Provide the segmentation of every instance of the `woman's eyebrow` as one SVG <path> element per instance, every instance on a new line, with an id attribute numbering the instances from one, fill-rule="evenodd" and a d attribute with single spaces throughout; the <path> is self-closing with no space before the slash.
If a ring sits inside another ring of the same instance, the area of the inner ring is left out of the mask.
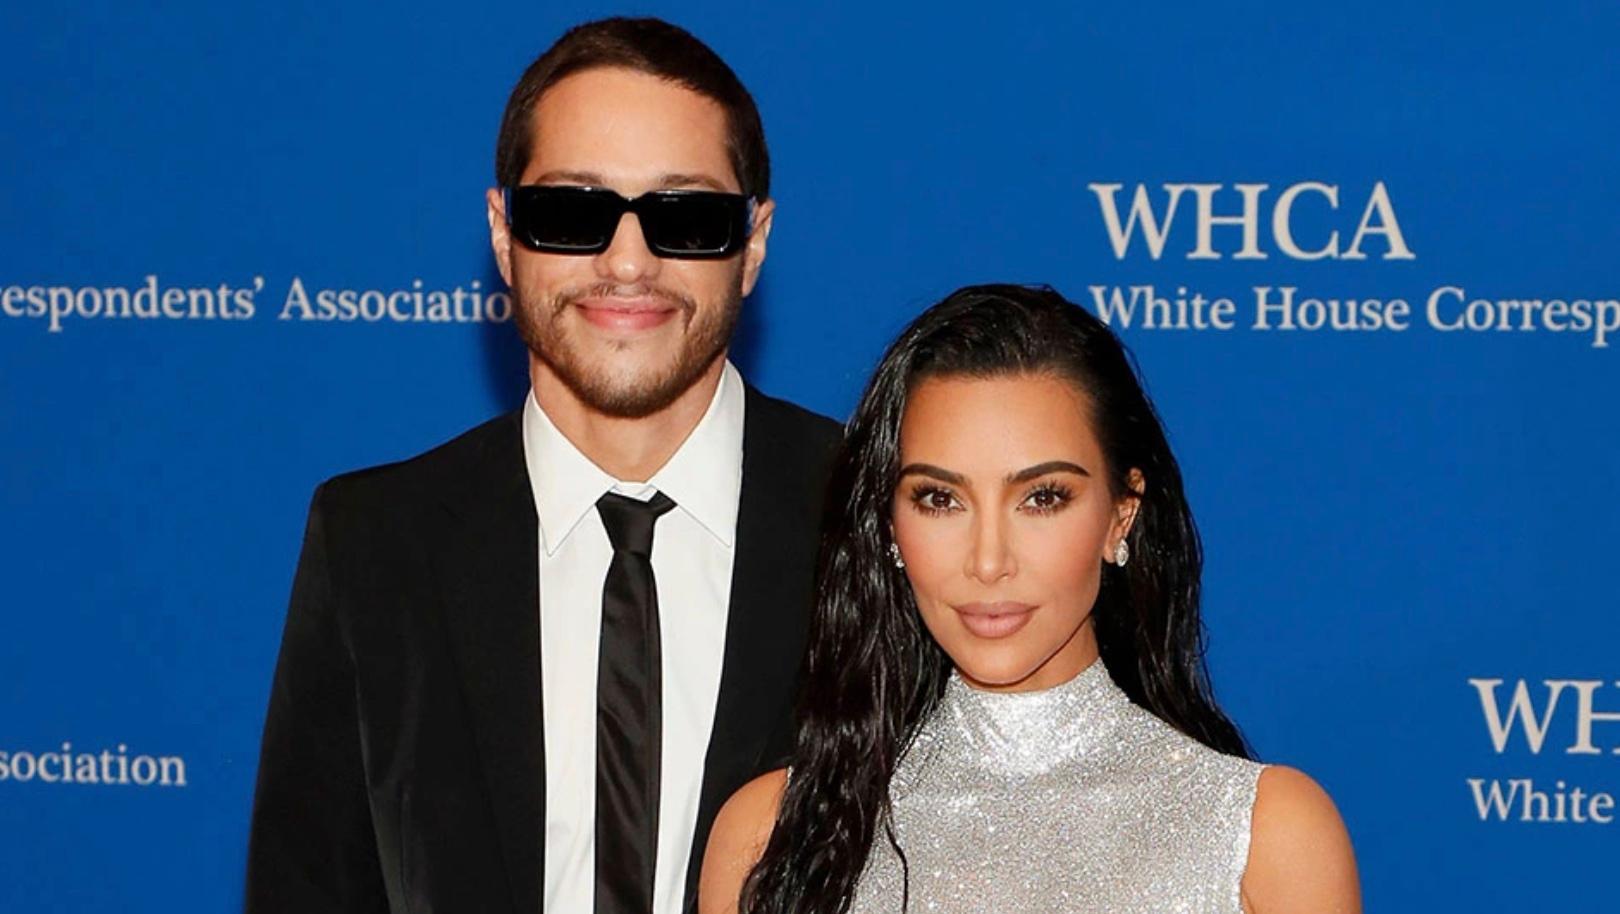
<path id="1" fill-rule="evenodd" d="M 1067 472 L 1086 477 L 1091 475 L 1088 471 L 1078 465 L 1071 462 L 1058 460 L 1044 462 L 1019 471 L 1006 477 L 1006 482 L 1010 484 L 1023 483 L 1054 472 Z"/>
<path id="2" fill-rule="evenodd" d="M 914 463 L 903 466 L 898 475 L 903 478 L 908 475 L 924 475 L 954 485 L 963 485 L 967 484 L 967 478 L 961 474 L 926 463 Z"/>
<path id="3" fill-rule="evenodd" d="M 1061 460 L 1053 460 L 1041 463 L 1010 474 L 1005 478 L 1006 484 L 1020 484 L 1051 473 L 1064 472 L 1090 478 L 1090 473 L 1078 464 Z M 921 475 L 940 480 L 949 484 L 962 486 L 968 484 L 968 478 L 962 474 L 930 464 L 922 463 L 913 463 L 905 466 L 899 472 L 900 477 L 911 475 Z"/>

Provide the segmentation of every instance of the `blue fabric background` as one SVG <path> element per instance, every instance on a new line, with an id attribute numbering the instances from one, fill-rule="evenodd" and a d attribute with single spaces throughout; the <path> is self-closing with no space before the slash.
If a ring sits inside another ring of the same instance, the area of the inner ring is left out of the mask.
<path id="1" fill-rule="evenodd" d="M 763 285 L 750 301 L 736 360 L 763 389 L 843 418 L 883 346 L 910 316 L 957 285 L 987 280 L 1046 282 L 1090 305 L 1089 286 L 1146 284 L 1235 299 L 1237 327 L 1230 331 L 1123 328 L 1170 428 L 1207 546 L 1206 607 L 1217 693 L 1266 759 L 1303 767 L 1334 794 L 1356 842 L 1369 912 L 1608 910 L 1620 825 L 1483 820 L 1467 780 L 1521 778 L 1620 795 L 1620 720 L 1588 717 L 1596 753 L 1578 753 L 1578 691 L 1564 686 L 1538 753 L 1518 725 L 1498 752 L 1473 679 L 1501 679 L 1501 711 L 1519 679 L 1541 714 L 1557 680 L 1587 681 L 1596 713 L 1620 712 L 1620 623 L 1613 579 L 1620 539 L 1620 331 L 1607 347 L 1582 332 L 1440 332 L 1424 322 L 1424 299 L 1445 284 L 1485 299 L 1620 299 L 1620 180 L 1616 180 L 1620 15 L 1612 4 L 945 4 L 641 3 L 710 41 L 755 92 L 768 128 L 779 208 Z M 524 358 L 509 324 L 281 321 L 288 289 L 498 289 L 482 214 L 498 117 L 516 75 L 570 23 L 617 11 L 599 4 L 187 3 L 151 10 L 115 3 L 24 4 L 0 12 L 1 287 L 255 287 L 252 319 L 210 320 L 0 317 L 0 751 L 150 754 L 185 759 L 185 787 L 68 784 L 0 777 L 0 908 L 9 911 L 226 911 L 237 908 L 259 732 L 309 491 L 328 474 L 411 455 L 519 402 Z M 1237 183 L 1268 183 L 1258 216 L 1264 260 L 1234 260 L 1239 230 L 1213 228 L 1219 260 L 1192 260 L 1194 200 L 1185 197 L 1159 260 L 1137 242 L 1116 259 L 1089 183 L 1146 184 L 1162 213 L 1165 183 L 1218 183 L 1217 213 L 1238 211 Z M 1302 246 L 1350 240 L 1372 187 L 1383 181 L 1413 260 L 1384 260 L 1385 239 L 1369 236 L 1364 260 L 1293 261 L 1270 238 L 1271 203 L 1302 180 L 1337 185 L 1340 207 L 1303 195 L 1291 225 Z M 1409 301 L 1413 326 L 1404 332 L 1252 330 L 1254 286 L 1297 286 L 1303 296 Z"/>

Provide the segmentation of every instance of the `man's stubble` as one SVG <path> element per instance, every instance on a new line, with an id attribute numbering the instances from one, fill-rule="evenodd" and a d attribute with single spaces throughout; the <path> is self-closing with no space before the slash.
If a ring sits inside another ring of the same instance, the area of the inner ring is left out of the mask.
<path id="1" fill-rule="evenodd" d="M 692 298 L 655 285 L 650 292 L 677 308 L 676 319 L 684 325 L 681 347 L 667 365 L 643 368 L 630 377 L 616 377 L 601 365 L 592 365 L 580 351 L 562 322 L 577 301 L 587 297 L 612 295 L 617 286 L 609 282 L 563 292 L 546 301 L 534 302 L 515 283 L 511 291 L 514 299 L 514 319 L 519 333 L 531 354 L 545 364 L 579 401 L 595 411 L 618 418 L 643 418 L 665 409 L 692 387 L 727 350 L 742 309 L 742 271 L 740 263 L 719 306 L 701 310 Z M 622 341 L 614 346 L 622 350 L 632 344 Z"/>

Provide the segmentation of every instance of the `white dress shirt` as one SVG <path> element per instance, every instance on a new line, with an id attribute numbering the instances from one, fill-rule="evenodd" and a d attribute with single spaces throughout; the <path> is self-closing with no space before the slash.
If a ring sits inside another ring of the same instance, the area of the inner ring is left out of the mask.
<path id="1" fill-rule="evenodd" d="M 742 469 L 745 387 L 728 360 L 708 411 L 669 461 L 646 482 L 620 481 L 591 462 L 555 427 L 530 393 L 521 416 L 525 456 L 539 523 L 539 597 L 545 762 L 544 911 L 550 914 L 586 914 L 593 910 L 595 875 L 596 694 L 603 588 L 613 551 L 594 503 L 608 491 L 646 500 L 663 491 L 677 506 L 656 521 L 651 558 L 660 614 L 662 681 L 662 735 L 654 903 L 656 914 L 678 914 L 682 910 L 688 861 L 696 822 L 706 752 L 715 713 L 726 630 Z"/>

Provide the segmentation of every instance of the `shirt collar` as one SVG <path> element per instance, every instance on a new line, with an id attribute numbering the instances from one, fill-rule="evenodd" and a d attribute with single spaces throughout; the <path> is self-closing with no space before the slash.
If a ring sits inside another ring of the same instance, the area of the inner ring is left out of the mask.
<path id="1" fill-rule="evenodd" d="M 541 545 L 547 555 L 553 555 L 605 492 L 616 491 L 635 497 L 649 497 L 653 488 L 665 494 L 727 548 L 733 547 L 741 486 L 745 387 L 735 367 L 727 360 L 709 409 L 671 458 L 645 483 L 619 480 L 593 463 L 556 428 L 530 391 L 523 408 L 522 423 L 525 459 L 540 527 Z"/>

